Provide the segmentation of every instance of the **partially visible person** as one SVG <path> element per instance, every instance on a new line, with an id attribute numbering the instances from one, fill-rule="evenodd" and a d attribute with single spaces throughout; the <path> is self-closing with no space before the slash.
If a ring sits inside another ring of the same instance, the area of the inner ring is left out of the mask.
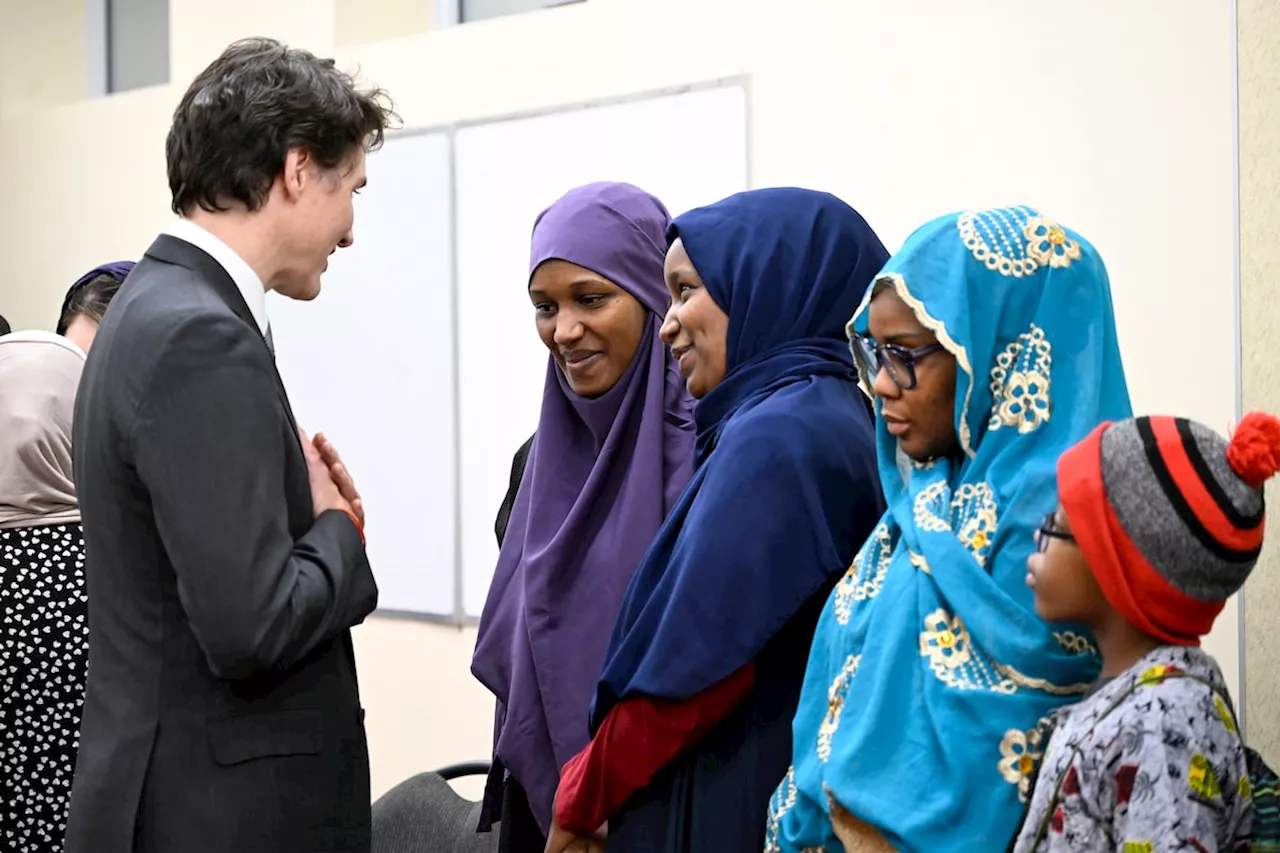
<path id="1" fill-rule="evenodd" d="M 1264 539 L 1264 487 L 1280 467 L 1280 419 L 1254 412 L 1243 419 L 1229 442 L 1202 424 L 1174 417 L 1142 417 L 1100 426 L 1058 462 L 1059 509 L 1045 518 L 1028 564 L 1027 584 L 1033 589 L 1037 613 L 1052 623 L 1085 624 L 1097 640 L 1103 668 L 1085 701 L 1057 712 L 1014 853 L 1096 850 L 1249 852 L 1253 814 L 1249 763 L 1225 680 L 1214 658 L 1199 646 L 1228 599 L 1240 589 L 1257 561 Z"/>
<path id="2" fill-rule="evenodd" d="M 606 656 L 592 712 L 593 740 L 563 770 L 547 853 L 598 847 L 605 822 L 609 853 L 759 852 L 769 794 L 788 766 L 790 731 L 809 643 L 822 601 L 884 508 L 876 479 L 872 423 L 842 328 L 888 254 L 871 228 L 849 205 L 826 193 L 784 188 L 746 192 L 677 217 L 670 229 L 665 272 L 672 303 L 661 332 L 696 398 L 697 443 L 693 478 L 631 581 Z"/>
<path id="3" fill-rule="evenodd" d="M 65 294 L 55 331 L 77 345 L 84 352 L 88 352 L 109 304 L 117 294 L 122 284 L 134 267 L 134 261 L 118 261 L 94 268 L 76 281 Z"/>
<path id="4" fill-rule="evenodd" d="M 84 363 L 84 353 L 64 338 L 45 331 L 21 331 L 0 337 L 0 685 L 0 835 L 9 853 L 56 853 L 61 850 L 80 725 L 87 656 L 86 598 L 83 575 L 84 553 L 79 511 L 72 479 L 72 418 L 75 397 Z"/>
<path id="5" fill-rule="evenodd" d="M 149 851 L 193 853 L 362 853 L 371 845 L 368 755 L 350 631 L 376 607 L 377 589 L 364 546 L 362 501 L 333 444 L 299 430 L 274 364 L 264 292 L 304 301 L 317 297 L 330 254 L 353 242 L 353 195 L 365 183 L 365 152 L 380 143 L 391 114 L 382 92 L 362 90 L 330 61 L 268 39 L 236 41 L 192 82 L 175 111 L 165 148 L 175 221 L 151 244 L 103 320 L 89 354 L 76 404 L 73 448 L 86 545 L 91 638 L 85 707 L 66 838 L 66 853 Z"/>
<path id="6" fill-rule="evenodd" d="M 1101 422 L 1131 414 L 1106 270 L 1099 254 L 1084 238 L 1029 207 L 1011 207 L 943 216 L 920 227 L 888 262 L 848 325 L 863 376 L 876 401 L 879 474 L 889 508 L 826 603 L 810 653 L 803 694 L 794 724 L 793 764 L 771 801 L 766 850 L 997 851 L 1007 846 L 1023 807 L 1042 720 L 1057 707 L 1080 698 L 1099 670 L 1096 648 L 1084 628 L 1049 626 L 1037 617 L 1024 579 L 1034 531 L 1054 503 L 1057 457 Z"/>
<path id="7" fill-rule="evenodd" d="M 499 819 L 499 850 L 518 853 L 543 849 L 561 767 L 589 741 L 588 712 L 620 602 L 634 571 L 693 472 L 693 401 L 659 332 L 670 300 L 664 281 L 665 232 L 671 218 L 659 200 L 632 185 L 595 182 L 570 191 L 539 215 L 534 226 L 527 290 L 537 331 L 550 352 L 537 433 L 516 455 L 509 493 L 496 526 L 501 552 L 480 625 L 472 670 L 498 699 L 494 754 L 481 830 Z"/>

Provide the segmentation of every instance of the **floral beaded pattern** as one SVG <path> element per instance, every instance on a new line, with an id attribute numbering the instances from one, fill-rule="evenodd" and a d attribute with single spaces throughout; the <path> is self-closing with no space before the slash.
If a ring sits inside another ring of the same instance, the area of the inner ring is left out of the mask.
<path id="1" fill-rule="evenodd" d="M 1098 652 L 1088 638 L 1073 631 L 1063 631 L 1052 634 L 1063 650 L 1071 654 L 1096 656 Z"/>
<path id="2" fill-rule="evenodd" d="M 954 531 L 961 544 L 969 550 L 980 565 L 984 565 L 991 552 L 998 526 L 998 509 L 994 492 L 989 484 L 983 482 L 962 484 L 949 499 L 949 488 L 946 482 L 939 480 L 926 486 L 916 497 L 913 507 L 914 518 L 918 529 L 933 532 L 945 532 Z"/>
<path id="3" fill-rule="evenodd" d="M 1084 693 L 1089 685 L 1082 683 L 1060 685 L 1041 678 L 1031 677 L 1008 665 L 996 662 L 974 645 L 970 633 L 961 617 L 938 607 L 924 619 L 924 629 L 919 635 L 919 649 L 921 657 L 927 658 L 931 670 L 937 678 L 949 687 L 962 690 L 982 690 L 1003 694 L 1014 694 L 1022 688 L 1056 696 L 1071 696 Z"/>
<path id="4" fill-rule="evenodd" d="M 1051 722 L 1049 718 L 1042 718 L 1035 728 L 1028 730 L 1012 729 L 1006 732 L 999 746 L 1001 758 L 998 764 L 998 771 L 1005 781 L 1017 787 L 1020 802 L 1026 802 L 1030 796 L 1035 774 L 1043 755 L 1046 736 L 1050 728 Z"/>
<path id="5" fill-rule="evenodd" d="M 971 644 L 969 634 L 961 618 L 947 613 L 944 609 L 939 608 L 927 617 L 919 639 L 921 656 L 929 659 L 930 667 L 941 680 L 958 687 L 973 687 L 972 679 L 962 675 L 957 675 L 956 671 L 967 667 L 972 661 Z"/>
<path id="6" fill-rule="evenodd" d="M 1031 323 L 1030 330 L 1008 345 L 999 356 L 991 372 L 990 389 L 993 401 L 992 413 L 988 425 L 990 429 L 997 430 L 1003 427 L 1016 428 L 1019 433 L 1029 433 L 1049 421 L 1051 414 L 1050 377 L 1052 361 L 1051 346 L 1043 330 Z"/>
<path id="7" fill-rule="evenodd" d="M 766 833 L 764 853 L 781 853 L 783 848 L 780 833 L 781 819 L 795 806 L 798 796 L 798 790 L 795 780 L 795 768 L 791 766 L 780 784 L 771 797 L 767 810 Z"/>
<path id="8" fill-rule="evenodd" d="M 893 542 L 887 525 L 881 522 L 872 533 L 862 547 L 848 570 L 835 589 L 834 596 L 835 617 L 838 624 L 847 625 L 851 616 L 855 602 L 871 599 L 880 592 L 887 574 L 893 551 Z"/>
<path id="9" fill-rule="evenodd" d="M 1067 268 L 1073 261 L 1081 259 L 1082 254 L 1079 244 L 1070 238 L 1057 223 L 1042 215 L 1030 217 L 1023 228 L 1023 232 L 1028 241 L 1027 254 L 1041 266 L 1047 266 L 1053 268 Z"/>
<path id="10" fill-rule="evenodd" d="M 817 754 L 820 761 L 824 763 L 830 758 L 832 740 L 839 726 L 846 696 L 859 664 L 861 656 L 849 656 L 828 689 L 828 705 L 827 712 L 819 728 L 817 743 Z"/>
<path id="11" fill-rule="evenodd" d="M 964 213 L 958 217 L 957 226 L 961 240 L 974 257 L 988 269 L 1001 275 L 1020 278 L 1032 275 L 1042 267 L 1065 268 L 1082 256 L 1081 247 L 1056 222 L 1026 207 L 1011 207 Z"/>

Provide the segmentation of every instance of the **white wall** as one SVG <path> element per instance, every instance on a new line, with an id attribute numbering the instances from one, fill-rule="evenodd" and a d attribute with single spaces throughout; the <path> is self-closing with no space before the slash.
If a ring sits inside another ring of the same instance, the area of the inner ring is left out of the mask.
<path id="1" fill-rule="evenodd" d="M 742 75 L 751 77 L 752 173 L 754 185 L 798 184 L 830 189 L 860 208 L 892 249 L 914 225 L 948 209 L 1030 202 L 1086 234 L 1099 246 L 1111 268 L 1128 373 L 1138 409 L 1184 413 L 1224 429 L 1235 413 L 1233 48 L 1231 4 L 1186 0 L 1076 0 L 1070 12 L 1017 0 L 864 0 L 855 3 L 821 0 L 589 0 L 581 4 L 341 50 L 338 57 L 390 89 L 408 126 L 438 125 Z M 19 324 L 51 325 L 64 284 L 97 261 L 139 253 L 167 215 L 162 138 L 182 84 L 233 36 L 269 33 L 324 52 L 334 43 L 333 0 L 236 0 L 218 5 L 199 0 L 172 0 L 173 86 L 48 111 L 0 126 L 0 159 L 6 193 L 0 212 L 7 275 L 0 281 L 0 310 Z M 488 700 L 466 674 L 473 632 L 375 619 L 356 633 L 373 750 L 376 789 L 419 769 L 484 754 L 492 725 Z M 1212 644 L 1231 678 L 1238 672 L 1237 628 L 1230 610 Z M 428 331 L 428 320 L 404 319 Z"/>

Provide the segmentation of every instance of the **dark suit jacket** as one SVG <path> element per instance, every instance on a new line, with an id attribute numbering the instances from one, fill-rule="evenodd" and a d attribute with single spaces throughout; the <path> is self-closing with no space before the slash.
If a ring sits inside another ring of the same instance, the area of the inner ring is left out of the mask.
<path id="1" fill-rule="evenodd" d="M 370 812 L 368 756 L 349 629 L 374 609 L 378 594 L 359 534 L 349 517 L 334 510 L 315 519 L 307 467 L 286 395 L 263 337 L 230 276 L 208 254 L 177 238 L 162 236 L 151 246 L 108 311 L 85 366 L 74 417 L 74 464 L 86 543 L 90 651 L 86 700 L 66 840 L 66 853 L 267 853 L 368 851 Z"/>

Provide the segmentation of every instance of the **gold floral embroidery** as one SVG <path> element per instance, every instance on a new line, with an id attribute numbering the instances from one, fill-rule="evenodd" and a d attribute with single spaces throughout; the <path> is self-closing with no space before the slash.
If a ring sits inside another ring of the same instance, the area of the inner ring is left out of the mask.
<path id="1" fill-rule="evenodd" d="M 990 388 L 992 399 L 992 413 L 988 425 L 993 431 L 1004 427 L 1016 428 L 1021 433 L 1029 433 L 1051 419 L 1050 377 L 1052 360 L 1050 344 L 1041 328 L 1032 323 L 1029 332 L 1022 334 L 999 355 L 991 373 Z"/>
<path id="2" fill-rule="evenodd" d="M 948 485 L 945 481 L 939 480 L 924 487 L 916 497 L 913 504 L 913 515 L 916 526 L 922 530 L 932 532 L 946 532 L 951 529 L 947 517 L 947 502 Z"/>
<path id="3" fill-rule="evenodd" d="M 770 799 L 767 812 L 766 834 L 764 853 L 781 853 L 781 820 L 797 803 L 798 791 L 795 781 L 795 773 L 793 765 L 788 770 L 784 778 Z"/>
<path id="4" fill-rule="evenodd" d="M 1028 241 L 1027 254 L 1041 266 L 1048 266 L 1052 268 L 1067 268 L 1072 261 L 1079 260 L 1081 256 L 1081 249 L 1079 243 L 1070 239 L 1063 228 L 1053 221 L 1043 216 L 1033 216 L 1024 226 L 1023 231 Z"/>
<path id="5" fill-rule="evenodd" d="M 960 238 L 976 260 L 984 264 L 986 268 L 1002 275 L 1020 278 L 1034 273 L 1039 267 L 1039 262 L 1028 254 L 1024 229 L 1035 213 L 1028 208 L 1005 208 L 963 213 L 959 216 L 957 224 Z"/>
<path id="6" fill-rule="evenodd" d="M 1019 799 L 1024 803 L 1030 795 L 1033 776 L 1038 765 L 1043 756 L 1043 740 L 1048 720 L 1042 719 L 1036 728 L 1026 731 L 1018 729 L 1011 729 L 1006 732 L 999 747 L 1002 758 L 997 766 L 1004 780 L 1018 788 Z"/>
<path id="7" fill-rule="evenodd" d="M 952 502 L 953 524 L 962 544 L 971 551 L 980 565 L 984 565 L 992 549 L 992 545 L 997 529 L 997 508 L 993 489 L 985 482 L 961 484 Z"/>
<path id="8" fill-rule="evenodd" d="M 832 740 L 839 727 L 841 714 L 845 703 L 845 698 L 858 667 L 860 656 L 849 656 L 830 686 L 828 693 L 828 709 L 819 729 L 816 752 L 820 761 L 824 763 L 830 758 Z"/>
<path id="9" fill-rule="evenodd" d="M 912 566 L 918 569 L 927 575 L 931 575 L 932 573 L 926 558 L 922 555 L 916 553 L 908 548 L 908 558 Z"/>
<path id="10" fill-rule="evenodd" d="M 1085 693 L 1090 685 L 1085 682 L 1066 685 L 1058 685 L 1045 679 L 1029 676 L 1011 666 L 993 661 L 992 666 L 1006 681 L 1011 682 L 1017 686 L 1040 691 L 1057 696 L 1071 696 Z"/>
<path id="11" fill-rule="evenodd" d="M 924 629 L 919 638 L 921 656 L 929 659 L 930 668 L 938 679 L 948 686 L 964 690 L 984 690 L 1007 694 L 1016 693 L 1020 688 L 1034 690 L 1057 696 L 1070 696 L 1084 693 L 1088 688 L 1088 683 L 1058 685 L 1045 679 L 1028 676 L 1011 666 L 994 661 L 973 645 L 971 637 L 961 616 L 948 614 L 945 609 L 939 608 L 924 619 Z"/>
<path id="12" fill-rule="evenodd" d="M 938 609 L 925 619 L 925 630 L 920 635 L 920 655 L 930 659 L 930 666 L 941 678 L 943 673 L 969 663 L 971 658 L 969 634 L 961 618 L 949 616 L 944 610 Z"/>
<path id="13" fill-rule="evenodd" d="M 1027 207 L 1012 207 L 962 213 L 956 222 L 960 238 L 973 257 L 991 271 L 1017 278 L 1031 275 L 1042 267 L 1065 268 L 1082 256 L 1080 245 L 1056 222 Z"/>
<path id="14" fill-rule="evenodd" d="M 835 590 L 834 613 L 838 625 L 847 625 L 851 617 L 855 602 L 871 599 L 882 590 L 892 556 L 892 538 L 887 526 L 881 522 L 867 540 Z"/>
<path id="15" fill-rule="evenodd" d="M 991 552 L 998 525 L 997 506 L 993 489 L 986 483 L 967 483 L 960 486 L 948 502 L 948 486 L 943 480 L 928 485 L 917 495 L 913 505 L 914 520 L 919 529 L 934 532 L 953 531 L 962 544 L 972 553 L 980 565 L 984 565 Z"/>
<path id="16" fill-rule="evenodd" d="M 1089 642 L 1088 638 L 1071 631 L 1054 632 L 1054 636 L 1064 650 L 1073 654 L 1080 654 L 1097 655 L 1096 648 Z"/>
<path id="17" fill-rule="evenodd" d="M 1125 841 L 1123 848 L 1123 853 L 1154 853 L 1155 849 L 1153 842 L 1149 840 L 1141 841 Z"/>

